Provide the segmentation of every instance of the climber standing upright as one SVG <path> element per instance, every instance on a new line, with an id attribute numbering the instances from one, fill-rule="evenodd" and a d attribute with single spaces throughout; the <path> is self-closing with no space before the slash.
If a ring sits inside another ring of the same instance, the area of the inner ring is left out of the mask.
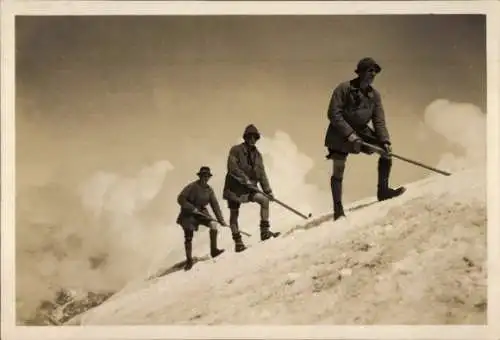
<path id="1" fill-rule="evenodd" d="M 224 249 L 218 249 L 217 244 L 218 228 L 217 223 L 212 220 L 206 207 L 209 203 L 218 221 L 222 226 L 228 226 L 225 222 L 217 199 L 213 189 L 208 183 L 209 180 L 212 176 L 211 169 L 207 166 L 202 166 L 197 174 L 199 178 L 185 186 L 179 194 L 177 200 L 181 208 L 176 223 L 183 227 L 184 235 L 184 241 L 186 257 L 185 271 L 191 269 L 193 265 L 192 250 L 192 242 L 195 231 L 198 231 L 200 224 L 209 227 L 210 245 L 210 252 L 212 257 L 216 257 L 223 253 Z"/>
<path id="2" fill-rule="evenodd" d="M 252 202 L 256 203 L 260 205 L 260 236 L 262 241 L 279 236 L 280 232 L 270 232 L 269 209 L 270 202 L 273 198 L 273 195 L 266 172 L 262 155 L 255 145 L 260 138 L 260 133 L 254 124 L 250 124 L 245 129 L 243 135 L 244 142 L 233 146 L 230 149 L 227 161 L 227 172 L 223 192 L 223 197 L 228 203 L 228 207 L 230 210 L 230 226 L 232 233 L 232 237 L 235 243 L 235 251 L 240 252 L 246 249 L 241 237 L 238 220 L 240 205 Z M 262 189 L 262 193 L 256 191 L 258 183 Z"/>
<path id="3" fill-rule="evenodd" d="M 389 179 L 392 165 L 390 136 L 386 124 L 385 115 L 380 93 L 372 85 L 375 78 L 381 71 L 381 66 L 372 58 L 368 57 L 360 60 L 355 71 L 358 77 L 341 83 L 333 90 L 328 109 L 329 124 L 326 132 L 324 145 L 328 148 L 327 159 L 331 159 L 333 164 L 330 180 L 334 212 L 334 220 L 345 216 L 342 200 L 342 188 L 344 171 L 348 154 L 360 154 L 358 153 L 372 154 L 374 150 L 362 144 L 365 142 L 380 147 L 386 152 L 378 159 L 378 176 L 377 197 L 379 201 L 390 199 L 404 193 L 406 189 L 402 187 L 395 189 L 389 188 Z M 369 126 L 370 120 L 373 125 L 373 130 Z"/>

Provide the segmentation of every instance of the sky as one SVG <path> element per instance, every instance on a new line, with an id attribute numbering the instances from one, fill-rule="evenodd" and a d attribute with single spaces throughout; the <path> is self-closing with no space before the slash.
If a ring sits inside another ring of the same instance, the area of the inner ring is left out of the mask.
<path id="1" fill-rule="evenodd" d="M 260 143 L 276 196 L 298 207 L 325 213 L 331 209 L 329 182 L 331 164 L 325 160 L 324 136 L 328 123 L 326 112 L 332 90 L 339 83 L 353 78 L 357 60 L 367 56 L 375 58 L 383 69 L 373 84 L 381 92 L 394 152 L 433 166 L 445 165 L 442 160 L 473 153 L 483 144 L 472 141 L 484 127 L 484 113 L 486 109 L 486 38 L 484 17 L 461 15 L 401 15 L 397 16 L 322 16 L 106 17 L 16 17 L 16 116 L 18 215 L 18 255 L 21 292 L 26 297 L 34 288 L 27 283 L 34 268 L 33 248 L 45 256 L 47 265 L 69 258 L 75 261 L 93 253 L 114 253 L 115 263 L 129 264 L 125 244 L 141 248 L 141 254 L 134 257 L 137 271 L 166 243 L 170 247 L 182 246 L 182 240 L 166 233 L 165 224 L 173 224 L 177 210 L 176 195 L 195 175 L 200 166 L 209 165 L 214 173 L 212 182 L 228 220 L 228 213 L 222 198 L 222 184 L 229 147 L 240 142 L 244 127 L 252 122 L 262 133 L 264 139 Z M 351 201 L 376 194 L 376 156 L 349 157 L 345 178 L 345 201 Z M 430 172 L 395 160 L 391 181 L 397 185 L 421 179 Z M 56 286 L 75 276 L 72 270 L 58 274 L 46 269 L 36 274 Z M 111 273 L 101 275 L 118 286 L 137 272 L 123 273 L 116 269 Z M 81 246 L 103 233 L 109 235 L 90 247 Z M 63 248 L 48 255 L 44 243 Z M 288 212 L 276 208 L 275 219 L 283 218 Z M 138 225 L 159 226 L 145 232 Z M 118 228 L 127 224 L 127 236 Z"/>
<path id="2" fill-rule="evenodd" d="M 278 128 L 288 133 L 302 151 L 319 163 L 324 155 L 323 140 L 327 124 L 326 111 L 331 91 L 339 82 L 353 78 L 356 61 L 365 56 L 372 56 L 382 65 L 383 71 L 374 84 L 382 94 L 395 147 L 416 157 L 432 160 L 434 156 L 416 154 L 424 145 L 435 145 L 436 141 L 430 139 L 422 145 L 410 133 L 427 105 L 439 98 L 474 104 L 485 111 L 485 33 L 484 18 L 477 16 L 413 16 L 230 17 L 59 17 L 18 18 L 16 22 L 18 143 L 31 150 L 33 134 L 24 137 L 30 126 L 36 127 L 40 135 L 61 142 L 54 156 L 66 166 L 70 159 L 86 154 L 85 164 L 75 164 L 84 173 L 103 167 L 115 169 L 136 165 L 139 153 L 143 159 L 164 157 L 184 168 L 183 164 L 190 169 L 198 166 L 197 155 L 205 150 L 220 150 L 225 153 L 229 145 L 240 136 L 247 123 L 254 123 L 264 134 L 272 135 Z M 191 150 L 191 156 L 177 152 L 180 145 Z M 201 145 L 193 146 L 195 134 Z M 115 157 L 108 157 L 107 152 L 115 152 Z"/>

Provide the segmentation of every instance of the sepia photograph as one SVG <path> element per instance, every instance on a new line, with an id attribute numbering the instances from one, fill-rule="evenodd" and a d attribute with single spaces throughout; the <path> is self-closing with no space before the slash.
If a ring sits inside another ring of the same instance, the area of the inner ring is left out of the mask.
<path id="1" fill-rule="evenodd" d="M 15 68 L 12 113 L 2 107 L 2 126 L 7 115 L 13 115 L 14 169 L 12 227 L 2 218 L 2 248 L 6 242 L 3 228 L 12 228 L 14 309 L 16 326 L 393 326 L 484 326 L 488 324 L 488 235 L 492 205 L 490 158 L 491 119 L 490 86 L 488 71 L 489 49 L 486 13 L 337 14 L 333 11 L 316 15 L 256 14 L 130 14 L 16 15 L 12 20 Z"/>

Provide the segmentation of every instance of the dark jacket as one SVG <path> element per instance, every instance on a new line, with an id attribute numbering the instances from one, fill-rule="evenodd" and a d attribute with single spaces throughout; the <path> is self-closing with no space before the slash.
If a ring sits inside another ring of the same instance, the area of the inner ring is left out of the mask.
<path id="1" fill-rule="evenodd" d="M 346 140 L 351 133 L 355 132 L 367 142 L 379 144 L 386 142 L 390 143 L 390 137 L 386 126 L 384 109 L 383 108 L 380 94 L 377 90 L 370 86 L 367 90 L 367 94 L 363 93 L 359 86 L 359 79 L 357 78 L 339 84 L 333 91 L 329 104 L 328 113 L 329 125 L 325 137 L 324 146 L 335 151 L 346 152 L 353 152 L 352 144 Z M 372 131 L 368 125 L 371 120 L 374 129 Z"/>
<path id="2" fill-rule="evenodd" d="M 215 195 L 214 191 L 210 185 L 203 185 L 198 179 L 185 186 L 178 196 L 177 201 L 181 208 L 178 216 L 176 222 L 181 225 L 192 224 L 197 224 L 204 220 L 203 218 L 193 214 L 192 213 L 195 208 L 202 212 L 206 215 L 210 216 L 206 207 L 209 203 L 218 221 L 221 222 L 224 220 L 222 214 L 218 201 Z"/>
<path id="3" fill-rule="evenodd" d="M 252 147 L 243 142 L 230 148 L 227 163 L 227 172 L 223 192 L 223 197 L 225 200 L 238 201 L 241 196 L 252 192 L 244 186 L 238 183 L 238 179 L 245 183 L 246 180 L 250 180 L 254 184 L 260 184 L 263 192 L 268 193 L 272 192 L 265 169 L 262 155 L 256 147 Z M 232 176 L 233 174 L 237 179 Z"/>

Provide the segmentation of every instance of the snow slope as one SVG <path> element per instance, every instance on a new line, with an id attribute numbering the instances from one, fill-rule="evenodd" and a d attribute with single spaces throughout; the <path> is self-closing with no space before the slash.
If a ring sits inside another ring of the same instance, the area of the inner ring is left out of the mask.
<path id="1" fill-rule="evenodd" d="M 374 204 L 374 197 L 351 205 L 347 220 L 333 223 L 330 215 L 317 218 L 301 226 L 291 227 L 282 237 L 264 243 L 256 242 L 245 252 L 236 255 L 232 248 L 216 260 L 210 259 L 196 264 L 191 271 L 185 272 L 165 262 L 163 268 L 158 268 L 159 277 L 139 279 L 101 305 L 69 321 L 68 324 L 94 325 L 245 324 L 478 324 L 486 323 L 486 175 L 484 167 L 462 171 L 449 177 L 437 175 L 409 185 L 407 193 L 400 198 Z M 258 239 L 258 229 L 250 230 L 253 239 Z"/>

